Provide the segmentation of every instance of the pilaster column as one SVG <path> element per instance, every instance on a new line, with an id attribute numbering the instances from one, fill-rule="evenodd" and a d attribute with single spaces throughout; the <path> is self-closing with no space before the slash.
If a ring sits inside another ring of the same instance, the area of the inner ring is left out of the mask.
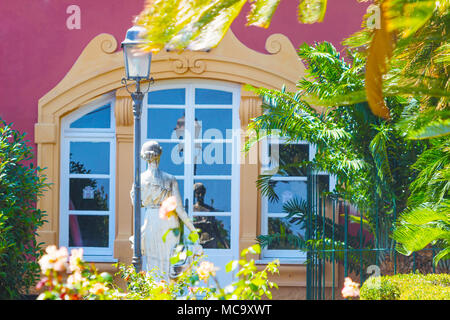
<path id="1" fill-rule="evenodd" d="M 129 238 L 133 233 L 133 215 L 132 202 L 129 195 L 133 182 L 133 156 L 134 152 L 133 139 L 133 123 L 132 100 L 130 94 L 123 88 L 116 90 L 115 116 L 116 122 L 116 222 L 116 234 L 114 246 L 115 250 L 114 257 L 127 264 L 131 263 L 132 251 Z"/>
<path id="2" fill-rule="evenodd" d="M 37 145 L 37 165 L 42 168 L 47 168 L 43 171 L 46 176 L 46 182 L 51 184 L 37 203 L 37 208 L 46 212 L 47 216 L 46 220 L 48 221 L 41 226 L 38 231 L 37 242 L 44 242 L 43 248 L 49 245 L 58 245 L 59 237 L 59 222 L 60 220 L 59 213 L 59 156 L 57 143 L 59 128 L 53 123 L 48 123 L 43 122 L 36 123 L 34 129 L 35 137 L 34 141 Z"/>
<path id="3" fill-rule="evenodd" d="M 252 245 L 256 244 L 256 238 L 260 231 L 260 194 L 256 186 L 256 182 L 259 174 L 259 144 L 256 144 L 245 154 L 241 151 L 240 186 L 240 233 L 239 237 L 240 241 L 239 248 L 240 251 Z M 247 127 L 251 120 L 261 114 L 261 99 L 252 93 L 246 91 L 242 91 L 241 96 L 241 102 L 239 112 L 241 124 L 241 149 L 243 149 L 247 140 Z"/>

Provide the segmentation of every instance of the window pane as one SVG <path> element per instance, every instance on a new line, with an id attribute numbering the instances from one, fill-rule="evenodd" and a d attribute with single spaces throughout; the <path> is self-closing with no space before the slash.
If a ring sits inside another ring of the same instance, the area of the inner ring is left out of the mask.
<path id="1" fill-rule="evenodd" d="M 231 212 L 231 180 L 195 180 L 193 190 L 194 188 L 194 207 L 193 205 L 194 212 Z"/>
<path id="2" fill-rule="evenodd" d="M 318 176 L 317 182 L 318 180 L 318 188 L 319 194 L 322 194 L 324 192 L 329 192 L 329 175 L 318 175 L 317 178 Z"/>
<path id="3" fill-rule="evenodd" d="M 233 93 L 219 90 L 206 89 L 196 88 L 195 91 L 195 103 L 201 105 L 232 105 L 232 94 Z"/>
<path id="4" fill-rule="evenodd" d="M 164 90 L 152 91 L 148 93 L 148 104 L 157 105 L 185 105 L 185 88 L 180 88 L 178 89 L 168 89 Z"/>
<path id="5" fill-rule="evenodd" d="M 200 123 L 202 136 L 198 138 L 206 139 L 224 139 L 231 138 L 232 120 L 232 109 L 195 109 L 195 119 Z M 227 129 L 231 130 L 230 131 L 227 137 Z"/>
<path id="6" fill-rule="evenodd" d="M 74 247 L 108 247 L 109 231 L 109 216 L 81 215 L 69 215 L 69 246 Z"/>
<path id="7" fill-rule="evenodd" d="M 271 159 L 275 164 L 279 163 L 280 168 L 277 174 L 279 176 L 305 176 L 307 175 L 305 167 L 290 167 L 286 168 L 285 166 L 292 164 L 298 164 L 305 161 L 309 161 L 309 145 L 303 144 L 280 144 L 270 143 L 269 146 L 269 155 Z"/>
<path id="8" fill-rule="evenodd" d="M 183 204 L 183 206 L 185 205 L 184 188 L 184 180 L 182 179 L 177 179 L 178 186 L 179 188 L 180 196 L 182 200 Z M 186 211 L 186 208 L 185 209 Z"/>
<path id="9" fill-rule="evenodd" d="M 199 241 L 203 248 L 208 249 L 230 249 L 231 217 L 227 216 L 194 216 L 193 223 L 195 227 L 201 229 Z"/>
<path id="10" fill-rule="evenodd" d="M 147 127 L 147 137 L 150 139 L 183 139 L 185 135 L 185 109 L 172 109 L 148 108 Z"/>
<path id="11" fill-rule="evenodd" d="M 306 181 L 280 181 L 272 180 L 274 186 L 274 190 L 280 200 L 272 202 L 270 200 L 268 203 L 268 213 L 283 213 L 283 205 L 290 201 L 294 199 L 306 201 L 307 199 L 307 185 Z"/>
<path id="12" fill-rule="evenodd" d="M 291 249 L 299 249 L 295 241 L 291 236 L 297 236 L 304 237 L 305 231 L 302 224 L 297 224 L 285 218 L 268 218 L 268 234 L 271 235 L 278 234 L 280 235 L 279 239 L 278 236 L 268 247 L 268 249 L 288 250 Z"/>
<path id="13" fill-rule="evenodd" d="M 162 153 L 160 161 L 160 169 L 163 171 L 173 175 L 184 175 L 184 143 L 159 143 L 162 148 Z"/>
<path id="14" fill-rule="evenodd" d="M 231 143 L 196 143 L 195 157 L 194 168 L 194 175 L 231 175 L 231 171 L 232 147 Z M 200 146 L 203 148 L 200 151 Z"/>
<path id="15" fill-rule="evenodd" d="M 79 174 L 109 174 L 110 170 L 109 166 L 110 164 L 110 142 L 70 142 L 70 173 Z"/>
<path id="16" fill-rule="evenodd" d="M 110 104 L 101 107 L 87 114 L 76 120 L 70 124 L 70 128 L 111 128 L 111 113 Z"/>
<path id="17" fill-rule="evenodd" d="M 70 178 L 70 191 L 69 210 L 103 211 L 109 211 L 109 179 Z"/>

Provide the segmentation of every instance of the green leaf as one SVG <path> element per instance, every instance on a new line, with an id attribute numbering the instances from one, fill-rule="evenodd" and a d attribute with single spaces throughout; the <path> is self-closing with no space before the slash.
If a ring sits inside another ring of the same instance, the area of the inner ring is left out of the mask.
<path id="1" fill-rule="evenodd" d="M 179 254 L 177 254 L 177 255 L 170 258 L 170 262 L 171 264 L 175 264 L 179 262 L 180 261 Z"/>
<path id="2" fill-rule="evenodd" d="M 235 260 L 234 260 L 232 261 L 231 261 L 226 264 L 226 269 L 225 267 L 226 272 L 230 272 L 236 269 L 239 265 L 239 261 Z"/>
<path id="3" fill-rule="evenodd" d="M 172 229 L 168 229 L 163 235 L 162 238 L 163 242 L 166 242 L 167 235 L 172 231 Z"/>
<path id="4" fill-rule="evenodd" d="M 261 248 L 259 244 L 256 244 L 248 248 L 250 253 L 255 254 L 260 254 L 261 252 Z"/>
<path id="5" fill-rule="evenodd" d="M 190 233 L 188 237 L 188 239 L 194 243 L 196 243 L 199 239 L 199 234 L 195 231 L 194 231 Z"/>
<path id="6" fill-rule="evenodd" d="M 322 22 L 323 18 L 324 18 L 327 6 L 327 0 L 301 0 L 298 9 L 298 20 L 303 23 L 310 24 L 318 22 Z"/>
<path id="7" fill-rule="evenodd" d="M 414 139 L 428 139 L 442 137 L 450 134 L 450 119 L 440 120 L 433 121 L 427 124 L 421 128 L 417 130 L 410 131 L 407 138 Z"/>
<path id="8" fill-rule="evenodd" d="M 281 0 L 251 0 L 252 5 L 251 10 L 247 17 L 247 25 L 268 28 L 270 24 L 272 17 L 278 6 Z"/>
<path id="9" fill-rule="evenodd" d="M 450 246 L 448 246 L 436 254 L 437 255 L 433 258 L 433 262 L 435 266 L 437 266 L 440 260 L 445 260 L 450 259 Z"/>

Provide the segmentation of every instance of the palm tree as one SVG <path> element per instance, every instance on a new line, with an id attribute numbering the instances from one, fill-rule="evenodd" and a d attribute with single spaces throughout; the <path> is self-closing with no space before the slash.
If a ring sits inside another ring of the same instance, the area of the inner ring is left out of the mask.
<path id="1" fill-rule="evenodd" d="M 390 236 L 394 219 L 394 210 L 400 211 L 407 207 L 408 187 L 414 178 L 412 166 L 423 149 L 423 142 L 406 139 L 403 133 L 395 125 L 408 105 L 408 100 L 395 97 L 387 98 L 387 104 L 391 112 L 393 121 L 388 121 L 374 115 L 366 102 L 364 102 L 317 111 L 308 102 L 312 100 L 331 99 L 336 96 L 346 96 L 364 88 L 364 72 L 365 60 L 363 55 L 356 51 L 348 51 L 348 63 L 330 43 L 324 42 L 310 46 L 305 44 L 300 47 L 299 54 L 308 67 L 308 74 L 298 82 L 297 93 L 248 87 L 263 97 L 263 115 L 254 119 L 248 128 L 255 133 L 246 146 L 247 150 L 255 143 L 276 130 L 290 142 L 305 140 L 317 146 L 317 153 L 315 159 L 298 163 L 281 163 L 279 173 L 302 169 L 308 166 L 315 171 L 326 171 L 337 177 L 337 187 L 335 196 L 355 205 L 363 216 L 349 216 L 351 220 L 359 223 L 363 220 L 363 228 L 374 235 L 373 241 L 364 240 L 366 247 L 390 248 L 394 245 Z M 326 241 L 319 241 L 314 244 L 317 248 L 341 248 L 345 246 L 342 226 L 334 225 L 336 235 L 332 243 L 332 221 L 328 219 L 317 219 L 312 221 L 312 228 L 325 232 Z M 284 209 L 290 218 L 297 218 L 299 222 L 304 223 L 306 212 L 300 203 L 287 203 Z M 270 174 L 259 178 L 258 185 L 264 195 L 268 196 L 270 200 L 277 200 Z M 374 263 L 374 253 L 368 250 L 362 258 L 360 254 L 351 254 L 350 261 L 356 272 L 363 258 L 365 265 Z M 360 244 L 360 235 L 348 237 L 351 252 L 356 252 Z M 300 249 L 307 247 L 305 241 L 290 234 L 289 239 L 297 244 Z M 260 237 L 262 244 L 267 245 L 276 238 L 280 239 L 281 235 L 276 235 Z M 338 260 L 344 257 L 337 255 Z"/>

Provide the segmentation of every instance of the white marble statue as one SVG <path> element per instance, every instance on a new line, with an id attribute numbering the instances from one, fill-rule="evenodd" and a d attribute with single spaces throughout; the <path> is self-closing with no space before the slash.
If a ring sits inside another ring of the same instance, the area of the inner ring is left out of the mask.
<path id="1" fill-rule="evenodd" d="M 174 232 L 169 232 L 164 242 L 162 238 L 167 230 L 179 227 L 179 218 L 190 231 L 196 230 L 184 209 L 181 198 L 177 181 L 174 176 L 164 172 L 159 169 L 159 165 L 162 149 L 158 142 L 154 141 L 149 141 L 143 144 L 141 151 L 141 157 L 148 162 L 148 169 L 141 174 L 141 196 L 142 206 L 145 207 L 145 214 L 143 218 L 141 232 L 142 271 L 149 271 L 157 266 L 159 275 L 168 280 L 170 253 L 174 246 L 179 243 L 180 236 L 175 236 Z M 171 196 L 175 196 L 177 205 L 176 210 L 177 216 L 173 215 L 167 219 L 160 218 L 159 211 L 162 202 Z M 195 254 L 201 254 L 202 249 L 198 244 L 195 248 Z M 132 204 L 134 197 L 134 187 L 131 191 Z"/>

